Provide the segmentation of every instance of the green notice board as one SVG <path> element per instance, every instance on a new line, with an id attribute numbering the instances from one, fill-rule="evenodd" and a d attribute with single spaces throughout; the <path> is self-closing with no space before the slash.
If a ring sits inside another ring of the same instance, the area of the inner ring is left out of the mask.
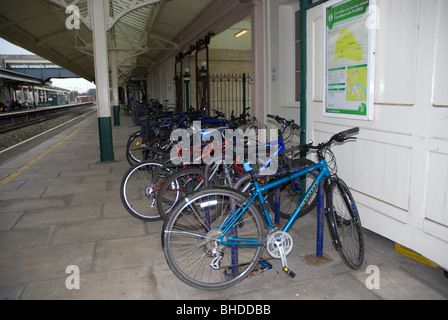
<path id="1" fill-rule="evenodd" d="M 324 78 L 324 115 L 326 116 L 365 120 L 373 120 L 374 78 L 375 48 L 376 0 L 335 0 L 324 4 Z"/>

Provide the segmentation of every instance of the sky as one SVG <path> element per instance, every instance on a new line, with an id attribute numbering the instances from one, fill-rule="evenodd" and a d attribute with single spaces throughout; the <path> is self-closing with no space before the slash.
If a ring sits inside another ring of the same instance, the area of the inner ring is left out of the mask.
<path id="1" fill-rule="evenodd" d="M 75 90 L 81 93 L 86 93 L 90 88 L 95 88 L 94 84 L 84 79 L 74 78 L 69 79 L 52 79 L 53 86 L 71 90 Z M 13 54 L 19 55 L 22 54 L 34 54 L 20 47 L 10 43 L 4 39 L 0 38 L 0 55 Z"/>

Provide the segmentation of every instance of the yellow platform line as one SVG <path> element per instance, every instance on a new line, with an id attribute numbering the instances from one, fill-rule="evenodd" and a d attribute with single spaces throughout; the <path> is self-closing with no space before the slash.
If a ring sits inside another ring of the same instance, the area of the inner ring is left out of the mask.
<path id="1" fill-rule="evenodd" d="M 22 174 L 24 172 L 30 168 L 40 160 L 44 158 L 63 144 L 78 133 L 84 128 L 92 123 L 95 119 L 92 119 L 81 127 L 76 130 L 67 136 L 62 140 L 54 145 L 38 156 L 29 162 L 24 165 L 15 172 L 9 175 L 5 178 L 1 180 L 0 181 L 0 189 Z"/>

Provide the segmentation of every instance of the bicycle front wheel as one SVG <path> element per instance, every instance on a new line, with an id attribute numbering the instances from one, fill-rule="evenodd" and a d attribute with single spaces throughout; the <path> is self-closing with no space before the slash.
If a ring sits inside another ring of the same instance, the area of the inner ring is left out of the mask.
<path id="1" fill-rule="evenodd" d="M 332 178 L 331 182 L 330 191 L 327 195 L 329 208 L 327 219 L 330 231 L 335 247 L 344 263 L 352 269 L 357 269 L 362 265 L 364 257 L 364 247 L 363 234 L 361 222 L 355 202 L 349 189 L 345 183 L 339 178 Z"/>
<path id="2" fill-rule="evenodd" d="M 224 233 L 220 226 L 237 210 L 241 209 L 240 205 L 246 200 L 246 196 L 238 191 L 227 188 L 211 188 L 197 191 L 178 203 L 166 220 L 162 234 L 162 245 L 168 264 L 175 275 L 184 282 L 191 286 L 205 290 L 217 290 L 227 288 L 239 282 L 249 275 L 257 264 L 262 254 L 265 235 L 265 226 L 258 208 L 252 204 L 238 221 L 233 221 L 234 225 L 224 240 L 229 242 L 231 237 L 242 243 L 249 238 L 253 245 L 242 245 L 226 246 L 216 240 Z"/>
<path id="3" fill-rule="evenodd" d="M 166 178 L 173 173 L 172 169 L 165 167 L 162 163 L 153 161 L 155 162 L 143 162 L 128 170 L 122 180 L 120 188 L 120 194 L 122 202 L 127 211 L 133 216 L 141 220 L 147 221 L 156 220 L 160 218 L 156 205 L 157 193 L 161 185 Z"/>

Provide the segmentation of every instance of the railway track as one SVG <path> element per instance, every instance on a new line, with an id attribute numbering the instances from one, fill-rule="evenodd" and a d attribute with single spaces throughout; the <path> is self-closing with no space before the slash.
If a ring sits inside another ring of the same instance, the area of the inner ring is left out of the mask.
<path id="1" fill-rule="evenodd" d="M 10 132 L 18 129 L 23 128 L 55 119 L 79 110 L 87 108 L 92 107 L 93 103 L 87 103 L 89 104 L 84 104 L 69 106 L 65 106 L 49 108 L 41 108 L 30 111 L 17 112 L 9 114 L 2 114 L 0 117 L 0 134 Z"/>

